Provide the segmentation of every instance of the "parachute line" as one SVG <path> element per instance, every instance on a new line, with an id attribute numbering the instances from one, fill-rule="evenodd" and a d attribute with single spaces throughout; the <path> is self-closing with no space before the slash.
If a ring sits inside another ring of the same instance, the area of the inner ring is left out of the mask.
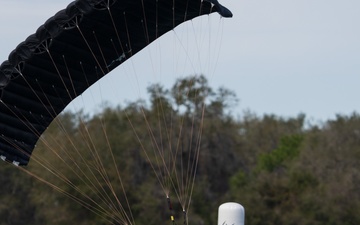
<path id="1" fill-rule="evenodd" d="M 8 60 L 0 65 L 0 159 L 47 185 L 89 211 L 106 223 L 133 225 L 142 220 L 138 218 L 142 203 L 134 210 L 132 202 L 139 203 L 146 200 L 131 191 L 143 184 L 153 196 L 167 201 L 171 222 L 175 225 L 178 218 L 186 225 L 192 212 L 191 206 L 202 149 L 202 140 L 208 91 L 203 89 L 204 83 L 202 71 L 207 70 L 213 75 L 215 68 L 201 62 L 215 57 L 217 64 L 220 48 L 214 48 L 209 42 L 221 43 L 221 36 L 213 38 L 209 14 L 217 12 L 223 17 L 232 17 L 231 12 L 214 0 L 123 0 L 76 0 L 50 18 L 12 52 Z M 139 100 L 124 107 L 112 108 L 104 104 L 102 111 L 90 114 L 77 104 L 87 105 L 86 95 L 90 95 L 93 102 L 112 89 L 114 94 L 132 85 L 120 74 L 122 82 L 114 82 L 102 87 L 103 80 L 115 73 L 114 69 L 118 67 L 126 75 L 126 67 L 130 67 L 130 79 L 135 81 L 134 96 L 141 96 L 140 87 L 144 81 L 139 72 L 146 63 L 136 63 L 137 55 L 146 50 L 151 69 L 145 68 L 148 77 L 153 79 L 175 77 L 177 83 L 169 90 L 159 85 L 149 86 L 150 100 Z M 207 24 L 196 18 L 206 14 Z M 187 68 L 195 76 L 190 78 L 185 76 Z M 172 47 L 162 47 L 163 42 L 170 42 Z M 196 27 L 197 19 L 200 26 L 207 26 L 206 30 Z M 170 65 L 172 72 L 162 72 Z M 139 173 L 134 167 L 144 168 Z M 173 58 L 166 56 L 169 51 Z M 223 33 L 219 27 L 218 33 Z M 165 215 L 166 211 L 158 214 Z"/>

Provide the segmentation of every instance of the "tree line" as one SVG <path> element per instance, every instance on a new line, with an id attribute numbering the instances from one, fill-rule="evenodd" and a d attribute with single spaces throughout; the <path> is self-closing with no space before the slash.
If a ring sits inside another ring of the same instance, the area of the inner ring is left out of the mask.
<path id="1" fill-rule="evenodd" d="M 128 201 L 136 224 L 171 224 L 166 198 L 160 194 L 158 180 L 152 173 L 150 160 L 157 161 L 156 155 L 147 156 L 140 150 L 162 142 L 161 137 L 166 136 L 170 144 L 162 143 L 167 148 L 178 148 L 182 158 L 192 158 L 191 149 L 199 149 L 197 164 L 195 185 L 191 193 L 191 204 L 188 213 L 189 224 L 217 224 L 217 207 L 224 202 L 233 201 L 241 203 L 246 209 L 246 224 L 279 224 L 351 225 L 360 224 L 360 163 L 360 115 L 356 113 L 349 115 L 339 115 L 320 124 L 308 124 L 304 114 L 286 118 L 274 115 L 257 115 L 249 111 L 244 112 L 241 118 L 236 118 L 231 114 L 231 110 L 238 100 L 233 91 L 223 88 L 213 90 L 203 76 L 179 79 L 170 90 L 158 84 L 150 86 L 148 90 L 150 101 L 145 103 L 141 100 L 129 103 L 125 106 L 107 107 L 96 115 L 79 117 L 78 113 L 66 112 L 60 115 L 42 136 L 47 144 L 39 144 L 33 153 L 46 158 L 55 165 L 58 159 L 48 154 L 48 146 L 57 146 L 65 161 L 75 156 L 71 149 L 74 141 L 87 139 L 80 136 L 86 132 L 91 140 L 79 141 L 77 149 L 82 152 L 88 142 L 100 148 L 99 152 L 105 152 L 104 146 L 111 146 L 127 193 L 127 200 L 120 197 L 120 201 Z M 0 166 L 0 225 L 43 224 L 110 224 L 108 222 L 67 196 L 58 192 L 22 171 L 4 162 Z M 30 163 L 29 169 L 45 180 L 53 180 L 57 186 L 65 190 L 68 188 L 53 178 L 51 173 Z M 181 207 L 173 203 L 177 224 L 183 223 L 181 213 Z M 88 187 L 80 183 L 75 183 L 76 187 L 89 196 L 93 195 Z M 59 169 L 65 177 L 76 180 L 68 170 L 59 164 Z M 105 170 L 112 159 L 105 153 L 101 156 Z M 176 123 L 181 125 L 181 131 L 170 131 L 165 127 Z M 109 168 L 107 172 L 110 180 L 118 175 Z M 61 120 L 61 129 L 55 124 Z M 180 171 L 180 166 L 176 166 L 174 170 Z M 64 134 L 74 139 L 65 139 Z M 117 183 L 114 189 L 121 189 Z M 82 153 L 86 158 L 88 153 Z"/>

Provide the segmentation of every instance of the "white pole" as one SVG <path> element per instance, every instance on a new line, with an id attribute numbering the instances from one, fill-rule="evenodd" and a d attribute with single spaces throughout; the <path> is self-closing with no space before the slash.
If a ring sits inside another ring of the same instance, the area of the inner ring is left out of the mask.
<path id="1" fill-rule="evenodd" d="M 228 202 L 223 204 L 219 206 L 218 213 L 218 225 L 244 225 L 245 217 L 245 210 L 243 206 L 237 203 L 232 202 Z"/>

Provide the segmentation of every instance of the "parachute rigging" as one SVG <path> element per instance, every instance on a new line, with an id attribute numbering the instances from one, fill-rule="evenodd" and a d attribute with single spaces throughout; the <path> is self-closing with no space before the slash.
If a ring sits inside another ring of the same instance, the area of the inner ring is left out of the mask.
<path id="1" fill-rule="evenodd" d="M 54 16 L 49 19 L 11 53 L 8 60 L 2 63 L 0 67 L 0 135 L 0 158 L 18 165 L 27 165 L 33 150 L 40 136 L 59 113 L 75 98 L 105 75 L 162 35 L 173 29 L 181 23 L 199 16 L 217 12 L 224 17 L 232 17 L 231 12 L 214 0 L 203 1 L 199 0 L 144 0 L 140 1 L 128 0 L 78 0 L 69 4 L 66 9 L 60 11 Z"/>

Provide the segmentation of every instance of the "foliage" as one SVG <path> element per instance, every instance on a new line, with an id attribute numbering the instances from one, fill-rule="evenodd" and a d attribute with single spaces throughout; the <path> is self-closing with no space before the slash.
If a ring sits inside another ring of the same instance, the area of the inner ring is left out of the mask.
<path id="1" fill-rule="evenodd" d="M 254 225 L 259 224 L 346 224 L 351 225 L 360 224 L 360 167 L 358 162 L 360 158 L 360 116 L 355 113 L 349 116 L 337 115 L 336 119 L 327 121 L 321 126 L 317 125 L 304 127 L 305 115 L 301 114 L 293 118 L 284 118 L 273 115 L 258 116 L 250 112 L 245 112 L 241 119 L 235 120 L 229 113 L 238 100 L 233 92 L 223 88 L 216 91 L 209 87 L 206 79 L 202 76 L 181 79 L 169 90 L 158 84 L 149 87 L 150 103 L 147 107 L 141 100 L 130 103 L 124 107 L 106 108 L 100 113 L 90 117 L 66 112 L 57 118 L 42 137 L 43 142 L 35 149 L 35 155 L 47 159 L 50 168 L 55 167 L 70 180 L 80 180 L 89 175 L 86 171 L 61 166 L 51 153 L 53 149 L 62 156 L 65 163 L 81 154 L 84 160 L 90 160 L 89 146 L 100 153 L 109 180 L 114 180 L 117 175 L 114 170 L 109 169 L 113 159 L 107 152 L 109 145 L 114 154 L 134 217 L 137 224 L 162 224 L 170 223 L 170 213 L 157 179 L 153 174 L 150 161 L 157 161 L 156 155 L 145 155 L 141 149 L 152 149 L 155 143 L 161 143 L 162 148 L 169 150 L 181 146 L 179 153 L 185 158 L 190 158 L 193 149 L 200 148 L 191 206 L 187 213 L 190 224 L 216 224 L 216 212 L 219 205 L 226 201 L 238 201 L 246 207 L 246 223 Z M 50 187 L 39 182 L 13 166 L 2 163 L 0 170 L 0 182 L 1 186 L 0 199 L 0 225 L 43 224 L 109 224 L 109 222 Z M 73 189 L 47 171 L 30 163 L 29 171 L 70 193 Z M 75 182 L 71 184 L 93 199 L 99 198 L 88 186 L 80 182 Z M 183 221 L 180 204 L 174 203 L 174 211 L 179 224 Z M 120 189 L 121 183 L 114 182 L 113 186 L 121 202 L 126 200 Z M 197 142 L 195 137 L 200 133 L 195 131 L 201 131 L 201 142 Z M 175 129 L 175 124 L 181 124 L 181 129 Z M 148 134 L 151 126 L 153 136 Z M 99 178 L 98 183 L 107 181 Z M 162 168 L 158 167 L 157 172 L 161 173 Z M 57 129 L 60 122 L 62 129 Z"/>
<path id="2" fill-rule="evenodd" d="M 299 148 L 303 139 L 303 137 L 298 135 L 294 135 L 292 136 L 285 136 L 280 139 L 280 142 L 278 147 L 271 152 L 269 153 L 263 153 L 259 155 L 258 165 L 258 169 L 261 170 L 266 170 L 270 172 L 271 172 L 275 169 L 283 165 L 284 161 L 293 159 L 294 158 L 299 154 Z"/>

